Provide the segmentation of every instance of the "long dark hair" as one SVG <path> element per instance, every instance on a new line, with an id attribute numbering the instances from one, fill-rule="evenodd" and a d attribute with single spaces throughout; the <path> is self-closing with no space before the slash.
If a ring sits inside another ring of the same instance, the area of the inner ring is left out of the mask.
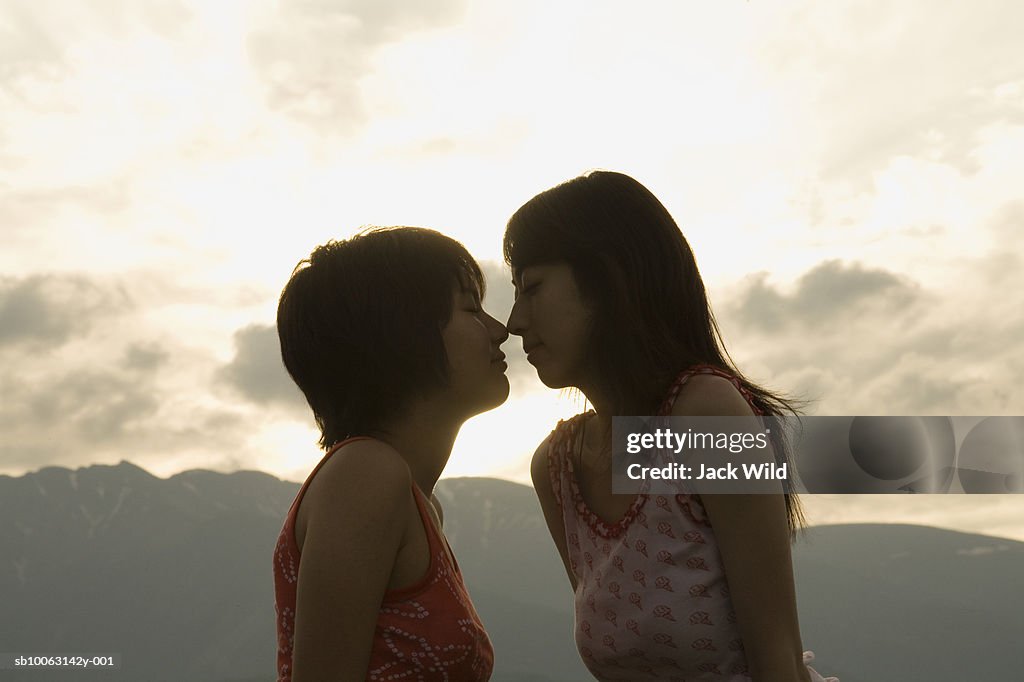
<path id="1" fill-rule="evenodd" d="M 753 403 L 763 414 L 773 416 L 796 415 L 803 402 L 756 385 L 739 372 L 726 350 L 690 246 L 667 209 L 645 186 L 625 174 L 596 170 L 542 192 L 518 209 L 508 222 L 503 241 L 504 259 L 514 270 L 549 262 L 566 262 L 593 314 L 585 361 L 595 372 L 600 390 L 609 400 L 614 415 L 654 415 L 673 380 L 685 369 L 699 364 L 712 365 L 736 377 L 753 396 Z M 787 520 L 792 535 L 806 523 L 796 494 L 786 493 Z M 782 429 L 772 429 L 773 447 L 778 461 L 790 462 L 790 447 Z"/>

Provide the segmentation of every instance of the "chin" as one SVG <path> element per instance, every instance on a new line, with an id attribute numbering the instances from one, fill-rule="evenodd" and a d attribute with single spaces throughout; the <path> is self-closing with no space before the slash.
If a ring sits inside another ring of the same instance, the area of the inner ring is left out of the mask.
<path id="1" fill-rule="evenodd" d="M 502 379 L 500 385 L 495 389 L 496 402 L 488 409 L 492 409 L 501 405 L 506 401 L 510 394 L 510 384 L 508 378 L 504 375 L 502 375 Z"/>
<path id="2" fill-rule="evenodd" d="M 482 396 L 475 409 L 474 415 L 488 411 L 498 407 L 506 401 L 510 393 L 510 385 L 506 376 L 502 375 L 500 382 L 495 382 L 486 395 Z"/>
<path id="3" fill-rule="evenodd" d="M 574 386 L 575 384 L 563 377 L 558 376 L 557 374 L 552 372 L 538 369 L 537 372 L 538 379 L 546 386 L 553 389 L 559 389 L 568 388 Z"/>

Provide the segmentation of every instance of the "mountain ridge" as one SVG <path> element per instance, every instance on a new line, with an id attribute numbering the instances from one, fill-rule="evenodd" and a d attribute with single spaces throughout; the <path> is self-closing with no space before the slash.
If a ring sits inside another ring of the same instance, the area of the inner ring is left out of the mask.
<path id="1" fill-rule="evenodd" d="M 271 556 L 285 514 L 301 484 L 253 470 L 224 473 L 194 468 L 162 479 L 127 461 L 78 468 L 46 467 L 19 477 L 0 476 L 0 592 L 16 617 L 0 621 L 0 640 L 7 651 L 122 653 L 124 662 L 119 679 L 176 680 L 272 680 L 275 642 Z M 811 527 L 793 547 L 803 643 L 818 654 L 817 669 L 850 682 L 915 679 L 971 681 L 1009 679 L 1017 670 L 1013 644 L 1024 632 L 1023 608 L 1015 587 L 1024 571 L 1024 542 L 909 524 L 834 524 Z M 439 480 L 437 493 L 445 507 L 445 530 L 497 651 L 495 681 L 540 682 L 590 679 L 578 658 L 572 638 L 572 596 L 531 487 L 496 479 L 472 477 Z M 110 675 L 76 672 L 66 680 L 115 679 Z"/>

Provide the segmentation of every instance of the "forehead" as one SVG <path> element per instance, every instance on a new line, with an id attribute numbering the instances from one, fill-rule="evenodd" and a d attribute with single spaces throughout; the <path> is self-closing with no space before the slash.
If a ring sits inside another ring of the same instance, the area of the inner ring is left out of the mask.
<path id="1" fill-rule="evenodd" d="M 568 270 L 568 265 L 562 261 L 555 263 L 549 263 L 535 264 L 518 268 L 512 267 L 512 277 L 514 282 L 528 276 L 541 276 L 551 274 L 563 269 Z"/>

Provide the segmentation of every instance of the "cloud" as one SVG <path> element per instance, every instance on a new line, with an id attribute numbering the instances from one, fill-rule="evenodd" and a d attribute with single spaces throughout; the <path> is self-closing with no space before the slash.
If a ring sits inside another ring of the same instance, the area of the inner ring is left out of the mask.
<path id="1" fill-rule="evenodd" d="M 321 133 L 348 132 L 363 122 L 367 116 L 360 95 L 359 80 L 372 69 L 371 57 L 374 50 L 407 34 L 448 25 L 458 19 L 463 11 L 463 0 L 437 0 L 411 3 L 400 0 L 349 0 L 343 3 L 324 0 L 284 0 L 253 29 L 248 38 L 249 58 L 265 86 L 267 101 L 270 106 L 312 126 Z"/>
<path id="2" fill-rule="evenodd" d="M 176 345 L 153 342 L 112 342 L 108 348 L 93 340 L 75 343 L 42 355 L 23 349 L 10 350 L 0 374 L 0 393 L 7 398 L 0 404 L 0 469 L 9 471 L 51 465 L 70 466 L 127 459 L 160 469 L 168 459 L 192 458 L 215 466 L 238 448 L 255 429 L 256 419 L 238 407 L 211 399 L 212 391 L 202 382 L 203 366 L 196 367 L 196 355 Z"/>
<path id="3" fill-rule="evenodd" d="M 168 38 L 178 37 L 189 24 L 192 15 L 184 3 L 173 0 L 158 0 L 142 3 L 126 0 L 95 0 L 89 3 L 73 4 L 32 0 L 9 0 L 0 7 L 0 82 L 16 86 L 26 78 L 48 79 L 66 74 L 70 70 L 69 52 L 82 41 L 97 37 L 116 38 L 140 29 Z"/>
<path id="4" fill-rule="evenodd" d="M 901 155 L 934 158 L 969 174 L 979 167 L 972 155 L 980 128 L 998 121 L 1024 123 L 1024 112 L 1009 98 L 998 96 L 999 89 L 1024 77 L 1019 49 L 1019 25 L 1024 16 L 1024 6 L 1007 0 L 989 0 L 936 11 L 933 6 L 911 2 L 885 3 L 810 3 L 767 17 L 760 46 L 761 60 L 783 83 L 794 85 L 793 100 L 809 118 L 809 127 L 819 130 L 824 150 L 819 162 L 824 178 L 867 181 L 871 173 L 893 157 Z"/>
<path id="5" fill-rule="evenodd" d="M 735 287 L 719 317 L 727 345 L 743 371 L 754 379 L 813 400 L 808 413 L 828 414 L 963 415 L 1017 414 L 1024 399 L 1024 362 L 1019 353 L 1019 339 L 1024 338 L 1024 321 L 1019 314 L 1021 275 L 1020 269 L 999 274 L 1000 289 L 994 290 L 984 277 L 991 276 L 992 253 L 976 259 L 965 259 L 958 271 L 950 271 L 948 288 L 925 287 L 907 276 L 857 263 L 822 262 L 800 277 L 789 294 L 758 275 Z M 1007 220 L 999 219 L 992 229 L 1000 230 Z"/>
<path id="6" fill-rule="evenodd" d="M 22 279 L 10 278 L 0 279 L 0 348 L 14 344 L 29 343 L 42 348 L 50 348 L 61 345 L 75 335 L 82 334 L 101 319 L 128 312 L 133 306 L 125 292 L 82 276 L 61 275 L 33 275 Z"/>
<path id="7" fill-rule="evenodd" d="M 503 323 L 507 321 L 514 303 L 514 289 L 511 283 L 511 272 L 503 262 L 494 260 L 483 260 L 478 262 L 484 275 L 486 290 L 483 304 L 488 313 Z"/>
<path id="8" fill-rule="evenodd" d="M 254 324 L 237 331 L 234 336 L 235 346 L 235 356 L 230 362 L 218 371 L 217 376 L 220 381 L 234 389 L 254 403 L 262 405 L 279 405 L 301 414 L 308 414 L 308 408 L 302 395 L 283 365 L 276 326 Z"/>
<path id="9" fill-rule="evenodd" d="M 22 387 L 24 416 L 40 426 L 62 422 L 87 442 L 98 444 L 116 440 L 130 429 L 132 424 L 155 414 L 158 404 L 148 386 L 127 374 L 96 369 L 76 371 L 61 375 L 53 381 L 36 387 Z"/>
<path id="10" fill-rule="evenodd" d="M 135 371 L 152 372 L 166 364 L 170 356 L 169 352 L 158 344 L 154 343 L 137 343 L 129 346 L 126 350 L 124 357 L 124 368 Z"/>
<path id="11" fill-rule="evenodd" d="M 0 425 L 5 435 L 0 448 L 0 461 L 5 467 L 40 465 L 44 463 L 93 461 L 97 455 L 113 450 L 126 453 L 150 439 L 137 439 L 139 427 L 158 413 L 160 396 L 154 389 L 152 376 L 143 372 L 126 371 L 118 367 L 63 366 L 49 373 L 4 371 L 0 379 L 3 394 L 15 399 L 5 400 L 0 412 Z"/>
<path id="12" fill-rule="evenodd" d="M 215 465 L 253 433 L 256 419 L 230 402 L 218 400 L 209 381 L 216 360 L 209 348 L 193 348 L 161 328 L 168 305 L 183 304 L 181 288 L 168 292 L 166 282 L 149 272 L 113 280 L 106 277 L 62 273 L 0 279 L 0 394 L 5 398 L 0 403 L 0 469 L 8 471 L 54 464 L 71 465 L 128 459 L 159 468 L 163 461 L 189 458 Z M 222 290 L 205 295 L 205 301 L 217 300 Z M 260 425 L 273 421 L 273 415 L 262 414 Z M 196 331 L 191 328 L 185 338 L 192 338 Z"/>
<path id="13" fill-rule="evenodd" d="M 13 189 L 0 186 L 0 220 L 7 230 L 30 233 L 45 223 L 77 210 L 108 218 L 132 206 L 130 192 L 126 179 L 87 187 L 76 185 L 54 187 Z"/>
<path id="14" fill-rule="evenodd" d="M 1006 249 L 1010 250 L 1010 254 L 1018 257 L 1022 254 L 1017 250 L 1024 245 L 1024 200 L 1017 200 L 1004 205 L 997 213 L 991 221 L 991 226 L 997 251 L 1002 251 Z"/>
<path id="15" fill-rule="evenodd" d="M 63 64 L 63 48 L 60 42 L 35 14 L 33 7 L 37 3 L 25 2 L 9 2 L 0 7 L 0 81 L 11 84 L 24 75 L 36 76 Z"/>
<path id="16" fill-rule="evenodd" d="M 846 265 L 836 259 L 821 263 L 800 277 L 792 294 L 784 294 L 766 282 L 767 274 L 761 273 L 753 277 L 730 314 L 741 324 L 765 331 L 776 331 L 798 325 L 817 328 L 836 320 L 872 310 L 891 313 L 908 308 L 918 300 L 919 293 L 914 284 L 887 271 L 855 263 Z"/>

